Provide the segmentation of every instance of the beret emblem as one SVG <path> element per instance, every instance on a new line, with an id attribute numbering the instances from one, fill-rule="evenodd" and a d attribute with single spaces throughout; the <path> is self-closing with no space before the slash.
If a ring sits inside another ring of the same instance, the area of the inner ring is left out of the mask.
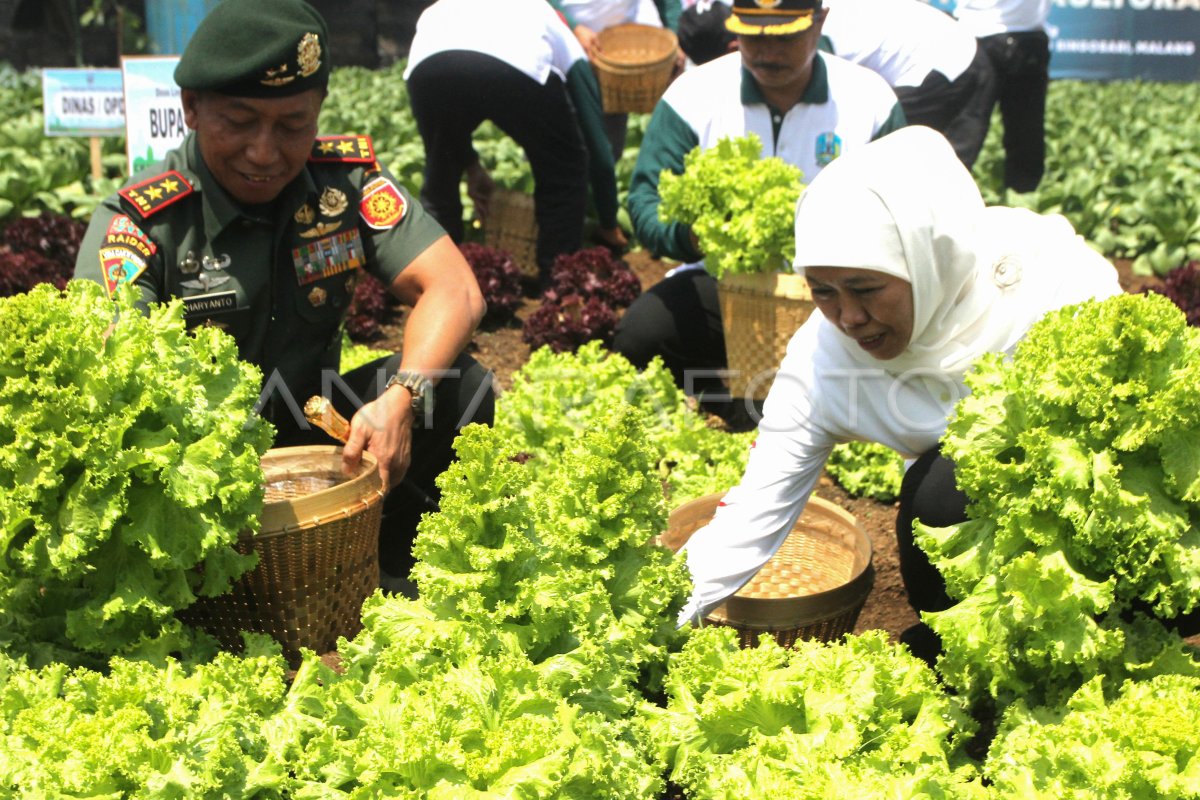
<path id="1" fill-rule="evenodd" d="M 305 34 L 299 42 L 297 59 L 301 77 L 308 77 L 318 71 L 321 65 L 321 48 L 318 35 L 310 32 Z"/>

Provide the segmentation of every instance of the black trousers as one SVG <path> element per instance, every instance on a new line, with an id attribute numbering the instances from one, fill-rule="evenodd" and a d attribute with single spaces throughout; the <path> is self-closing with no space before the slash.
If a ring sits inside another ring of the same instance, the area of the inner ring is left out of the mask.
<path id="1" fill-rule="evenodd" d="M 440 496 L 435 480 L 453 461 L 453 442 L 460 428 L 472 422 L 491 424 L 494 420 L 494 395 L 492 373 L 468 355 L 461 354 L 436 386 L 433 413 L 418 423 L 413 432 L 411 465 L 403 481 L 389 492 L 384 502 L 384 515 L 380 535 L 380 565 L 385 572 L 394 576 L 407 576 L 413 562 L 411 549 L 421 513 L 437 510 Z M 398 370 L 400 357 L 398 353 L 358 368 L 342 376 L 328 396 L 339 413 L 348 419 L 364 404 L 378 397 L 388 380 Z M 276 403 L 269 417 L 277 427 L 276 447 L 335 443 L 333 439 L 283 404 Z M 300 408 L 312 392 L 307 392 L 296 399 Z"/>
<path id="2" fill-rule="evenodd" d="M 1049 80 L 1049 38 L 1043 30 L 1020 33 L 1000 34 L 979 38 L 979 43 L 991 62 L 994 76 L 993 100 L 971 112 L 981 119 L 989 120 L 994 106 L 998 103 L 1003 127 L 1003 145 L 1005 153 L 1004 185 L 1020 193 L 1036 189 L 1044 172 L 1045 150 L 1045 111 Z"/>
<path id="3" fill-rule="evenodd" d="M 971 169 L 981 150 L 988 130 L 992 106 L 995 100 L 994 74 L 990 59 L 982 47 L 977 47 L 975 58 L 965 71 L 952 82 L 939 72 L 933 71 L 919 87 L 896 87 L 896 94 L 909 124 L 927 126 L 939 131 L 949 140 L 959 158 L 967 168 Z"/>
<path id="4" fill-rule="evenodd" d="M 538 225 L 537 260 L 542 277 L 547 277 L 556 255 L 580 250 L 588 195 L 588 157 L 574 111 L 562 79 L 552 74 L 544 86 L 498 58 L 470 51 L 443 51 L 421 62 L 410 75 L 408 86 L 412 110 L 427 153 L 420 201 L 457 243 L 463 240 L 464 230 L 460 186 L 466 167 L 475 159 L 470 137 L 483 120 L 490 120 L 524 150 L 534 177 L 535 218 Z"/>
<path id="5" fill-rule="evenodd" d="M 725 345 L 716 280 L 704 270 L 687 270 L 664 279 L 647 290 L 634 301 L 619 321 L 614 334 L 613 349 L 628 359 L 639 369 L 644 369 L 653 357 L 660 356 L 680 387 L 689 393 L 702 398 L 728 397 L 728 392 L 719 373 L 726 368 Z"/>

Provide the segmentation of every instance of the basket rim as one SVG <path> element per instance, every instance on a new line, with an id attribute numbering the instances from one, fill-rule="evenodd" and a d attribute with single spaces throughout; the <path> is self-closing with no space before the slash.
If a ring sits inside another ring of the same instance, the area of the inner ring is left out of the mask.
<path id="1" fill-rule="evenodd" d="M 834 518 L 854 534 L 856 555 L 862 555 L 862 563 L 844 583 L 830 589 L 805 595 L 781 597 L 747 597 L 739 595 L 741 588 L 708 614 L 709 620 L 732 625 L 746 625 L 757 630 L 781 630 L 806 626 L 837 615 L 864 602 L 874 583 L 875 572 L 873 563 L 874 549 L 872 540 L 855 517 L 839 505 L 811 494 L 806 503 L 805 512 L 811 507 L 821 515 Z M 718 492 L 688 501 L 672 510 L 669 519 L 703 510 L 710 505 L 714 510 L 725 492 Z M 797 523 L 804 520 L 803 512 Z"/>
<path id="2" fill-rule="evenodd" d="M 604 66 L 619 69 L 643 69 L 662 65 L 665 62 L 674 62 L 678 51 L 678 38 L 674 32 L 666 28 L 638 23 L 623 23 L 605 28 L 598 33 L 601 50 L 592 58 L 593 64 L 598 63 Z M 649 59 L 613 58 L 611 54 L 616 46 L 622 39 L 639 38 L 645 40 L 659 40 L 665 49 L 663 55 Z M 606 56 L 604 51 L 607 46 L 611 55 Z"/>
<path id="3" fill-rule="evenodd" d="M 342 482 L 298 497 L 266 502 L 259 516 L 259 529 L 251 538 L 262 538 L 323 524 L 381 501 L 384 495 L 377 459 L 368 451 L 364 450 L 357 474 Z M 331 471 L 340 472 L 342 447 L 338 445 L 305 445 L 292 447 L 271 448 L 262 458 L 264 483 L 270 480 L 270 469 L 283 469 L 282 464 L 288 460 L 316 462 L 325 459 Z"/>

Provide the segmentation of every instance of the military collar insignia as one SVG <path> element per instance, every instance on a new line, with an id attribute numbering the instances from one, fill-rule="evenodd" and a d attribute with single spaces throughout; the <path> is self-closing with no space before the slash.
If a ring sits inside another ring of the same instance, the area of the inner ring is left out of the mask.
<path id="1" fill-rule="evenodd" d="M 371 137 L 364 135 L 353 135 L 349 136 L 335 136 L 317 137 L 308 161 L 322 163 L 348 163 L 371 164 L 375 163 L 375 154 Z"/>
<path id="2" fill-rule="evenodd" d="M 118 193 L 143 219 L 147 218 L 187 196 L 193 192 L 193 186 L 179 172 L 172 170 L 149 179 L 122 189 Z"/>

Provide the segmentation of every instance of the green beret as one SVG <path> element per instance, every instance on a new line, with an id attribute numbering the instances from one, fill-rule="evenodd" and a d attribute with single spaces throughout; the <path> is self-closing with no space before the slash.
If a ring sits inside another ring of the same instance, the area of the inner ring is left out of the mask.
<path id="1" fill-rule="evenodd" d="M 174 72 L 175 83 L 183 89 L 210 90 L 233 96 L 260 98 L 291 96 L 310 89 L 327 87 L 330 68 L 327 27 L 321 15 L 303 0 L 221 0 L 201 21 L 186 47 Z"/>

